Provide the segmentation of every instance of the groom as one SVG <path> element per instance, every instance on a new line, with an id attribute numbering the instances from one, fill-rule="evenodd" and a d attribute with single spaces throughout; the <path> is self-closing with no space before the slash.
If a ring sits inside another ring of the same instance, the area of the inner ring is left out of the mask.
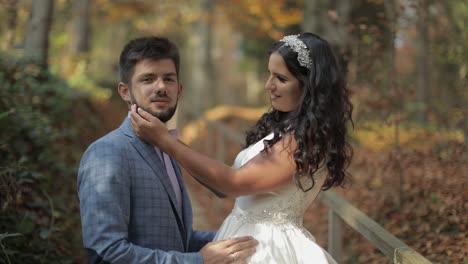
<path id="1" fill-rule="evenodd" d="M 82 158 L 78 173 L 78 191 L 82 223 L 83 241 L 89 263 L 229 263 L 236 262 L 243 263 L 245 259 L 254 253 L 257 242 L 249 236 L 211 243 L 215 233 L 192 230 L 192 209 L 178 164 L 171 158 L 157 148 L 142 141 L 135 134 L 127 117 L 119 128 L 106 135 L 89 146 Z M 127 105 L 136 104 L 165 122 L 171 119 L 175 112 L 179 98 L 182 92 L 182 85 L 179 81 L 179 55 L 178 48 L 166 38 L 154 37 L 145 37 L 130 41 L 121 52 L 119 64 L 121 81 L 118 86 L 118 92 Z"/>

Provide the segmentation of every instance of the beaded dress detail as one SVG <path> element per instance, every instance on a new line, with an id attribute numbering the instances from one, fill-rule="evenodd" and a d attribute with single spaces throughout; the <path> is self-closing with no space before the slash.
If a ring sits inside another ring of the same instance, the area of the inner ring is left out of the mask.
<path id="1" fill-rule="evenodd" d="M 315 184 L 312 190 L 304 192 L 297 186 L 292 178 L 291 183 L 273 192 L 238 197 L 232 211 L 225 220 L 216 235 L 214 241 L 235 237 L 250 235 L 259 241 L 255 254 L 250 258 L 248 263 L 253 264 L 267 263 L 271 264 L 336 263 L 329 254 L 316 243 L 314 238 L 303 226 L 303 216 L 307 208 L 317 197 L 326 178 L 322 175 L 315 178 Z M 273 133 L 242 151 L 237 155 L 233 168 L 239 168 L 262 151 L 264 147 L 263 140 L 273 138 Z M 310 182 L 303 182 L 303 186 L 310 186 Z"/>

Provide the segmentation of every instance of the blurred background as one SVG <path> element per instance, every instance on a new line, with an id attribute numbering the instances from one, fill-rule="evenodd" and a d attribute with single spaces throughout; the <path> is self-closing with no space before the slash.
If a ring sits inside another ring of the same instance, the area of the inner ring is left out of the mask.
<path id="1" fill-rule="evenodd" d="M 221 123 L 242 136 L 270 106 L 263 87 L 267 77 L 268 51 L 273 43 L 284 35 L 308 31 L 319 34 L 331 43 L 346 73 L 348 85 L 352 93 L 354 127 L 349 134 L 355 151 L 350 170 L 353 179 L 338 193 L 408 245 L 435 263 L 468 263 L 467 143 L 468 127 L 468 2 L 464 0 L 435 1 L 431 0 L 254 0 L 137 0 L 0 0 L 0 263 L 84 263 L 76 183 L 76 172 L 82 154 L 90 143 L 120 125 L 128 110 L 116 91 L 118 80 L 118 56 L 125 43 L 134 38 L 147 35 L 165 35 L 180 46 L 182 59 L 181 76 L 185 89 L 173 124 L 181 131 L 182 140 L 213 157 L 222 152 L 222 160 L 230 164 L 242 146 L 237 142 L 221 143 L 219 132 L 210 132 L 206 121 Z M 217 199 L 186 175 L 185 179 L 190 190 L 195 213 L 195 228 L 216 229 L 231 209 L 233 201 Z M 345 229 L 343 263 L 389 263 L 388 259 L 356 232 Z M 317 200 L 306 213 L 305 224 L 323 248 L 327 246 L 327 209 Z"/>

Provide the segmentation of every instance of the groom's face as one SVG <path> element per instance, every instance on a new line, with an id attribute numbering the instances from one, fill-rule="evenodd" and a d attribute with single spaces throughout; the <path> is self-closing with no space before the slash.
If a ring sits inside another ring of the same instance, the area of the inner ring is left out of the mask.
<path id="1" fill-rule="evenodd" d="M 127 102 L 134 104 L 150 113 L 154 116 L 158 118 L 163 122 L 170 120 L 176 111 L 178 100 L 182 92 L 182 86 L 179 82 L 174 62 L 170 59 L 153 60 L 147 59 L 137 63 L 134 68 L 134 72 L 131 79 L 130 85 L 119 83 L 119 93 L 121 89 L 121 85 L 127 86 L 127 94 L 125 98 L 121 91 L 121 95 Z"/>

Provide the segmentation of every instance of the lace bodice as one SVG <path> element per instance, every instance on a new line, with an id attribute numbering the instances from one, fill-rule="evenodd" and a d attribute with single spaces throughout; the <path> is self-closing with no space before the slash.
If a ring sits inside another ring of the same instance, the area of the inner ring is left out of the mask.
<path id="1" fill-rule="evenodd" d="M 238 197 L 233 210 L 231 216 L 238 218 L 240 222 L 249 223 L 273 224 L 280 228 L 285 229 L 297 227 L 302 227 L 303 223 L 303 216 L 306 209 L 318 195 L 325 179 L 321 173 L 317 173 L 315 178 L 315 184 L 312 190 L 304 192 L 296 186 L 293 177 L 288 185 L 282 187 L 275 191 L 266 193 Z M 239 153 L 235 160 L 233 167 L 238 168 L 246 163 L 264 149 L 264 144 L 262 139 L 260 141 L 250 146 Z M 311 186 L 311 179 L 303 181 L 304 186 Z M 272 133 L 263 139 L 270 139 L 274 136 Z"/>
<path id="2" fill-rule="evenodd" d="M 259 243 L 256 249 L 256 253 L 246 261 L 250 264 L 304 264 L 308 263 L 321 264 L 336 264 L 332 257 L 316 243 L 312 234 L 303 227 L 303 216 L 308 206 L 312 203 L 319 193 L 325 179 L 323 171 L 319 171 L 314 175 L 315 185 L 311 190 L 304 192 L 296 185 L 292 175 L 289 183 L 271 192 L 238 197 L 232 211 L 226 218 L 215 236 L 214 241 L 243 236 L 253 236 Z M 261 152 L 264 148 L 263 140 L 273 138 L 273 133 L 258 142 L 241 151 L 236 158 L 233 167 L 238 168 L 242 166 Z M 310 186 L 312 180 L 303 181 L 304 186 Z"/>

